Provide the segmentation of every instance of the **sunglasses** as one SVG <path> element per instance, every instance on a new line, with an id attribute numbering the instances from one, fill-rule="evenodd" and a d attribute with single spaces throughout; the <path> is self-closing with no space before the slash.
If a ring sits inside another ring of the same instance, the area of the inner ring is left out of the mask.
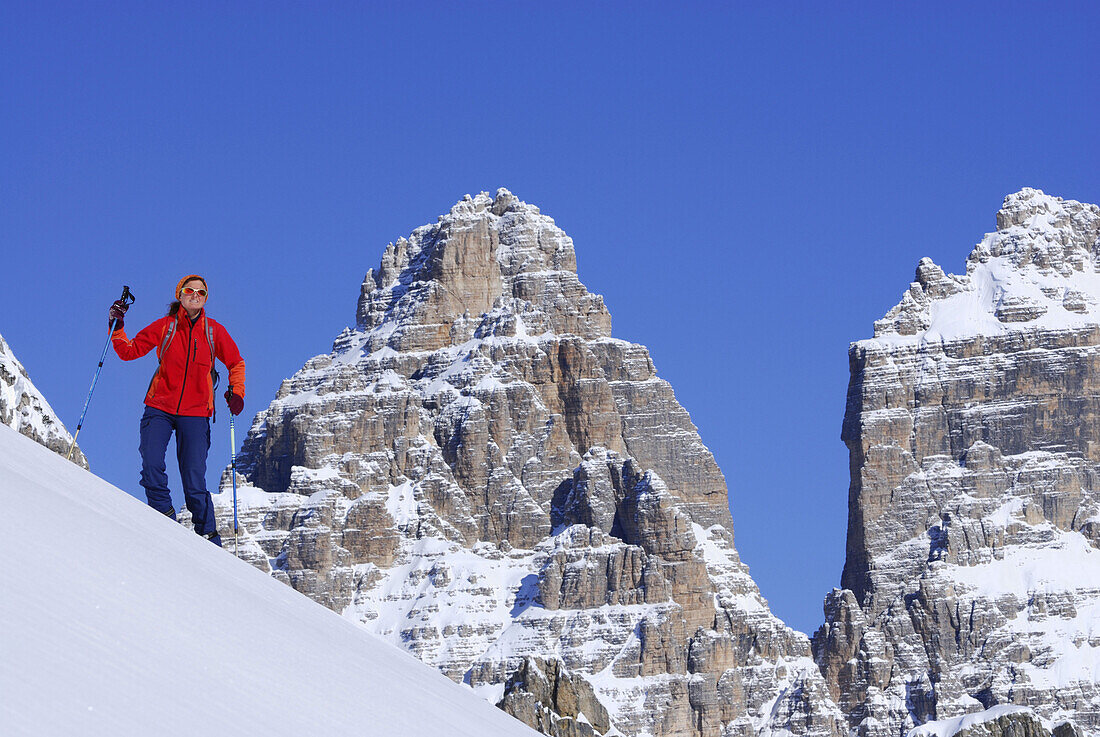
<path id="1" fill-rule="evenodd" d="M 196 293 L 202 297 L 207 297 L 207 290 L 201 288 L 197 289 L 189 287 L 185 287 L 180 291 L 184 295 L 191 295 Z"/>

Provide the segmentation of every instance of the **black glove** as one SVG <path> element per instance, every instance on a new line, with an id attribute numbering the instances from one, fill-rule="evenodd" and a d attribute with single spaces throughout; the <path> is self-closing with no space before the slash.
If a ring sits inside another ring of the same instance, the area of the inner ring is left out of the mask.
<path id="1" fill-rule="evenodd" d="M 124 316 L 130 305 L 123 299 L 119 299 L 114 302 L 109 309 L 109 325 L 113 322 L 115 330 L 123 328 L 124 323 Z"/>
<path id="2" fill-rule="evenodd" d="M 225 393 L 224 396 L 230 411 L 234 415 L 238 415 L 243 411 L 244 403 L 243 398 L 233 393 L 232 389 L 228 389 Z"/>

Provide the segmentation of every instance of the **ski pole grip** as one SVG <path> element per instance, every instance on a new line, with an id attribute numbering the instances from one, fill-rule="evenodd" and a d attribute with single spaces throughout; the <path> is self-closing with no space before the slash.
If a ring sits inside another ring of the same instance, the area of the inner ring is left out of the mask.
<path id="1" fill-rule="evenodd" d="M 130 290 L 129 285 L 124 285 L 124 286 L 121 298 L 127 305 L 132 304 L 136 301 L 136 298 Z"/>

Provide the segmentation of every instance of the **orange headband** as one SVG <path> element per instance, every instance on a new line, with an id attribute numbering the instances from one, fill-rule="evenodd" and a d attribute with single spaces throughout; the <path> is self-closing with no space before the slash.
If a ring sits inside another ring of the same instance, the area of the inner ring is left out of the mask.
<path id="1" fill-rule="evenodd" d="M 181 279 L 177 285 L 175 292 L 175 299 L 179 299 L 182 288 L 188 282 L 196 279 L 202 281 L 204 286 L 209 293 L 209 288 L 205 279 L 199 275 L 195 274 L 191 274 Z"/>

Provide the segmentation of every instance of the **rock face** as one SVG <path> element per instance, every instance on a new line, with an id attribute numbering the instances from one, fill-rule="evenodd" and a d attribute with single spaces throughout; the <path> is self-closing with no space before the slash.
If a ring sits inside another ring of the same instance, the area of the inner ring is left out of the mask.
<path id="1" fill-rule="evenodd" d="M 658 377 L 646 347 L 611 338 L 611 319 L 602 299 L 578 281 L 572 240 L 536 208 L 503 191 L 466 198 L 434 223 L 386 247 L 379 268 L 368 271 L 359 297 L 356 326 L 337 336 L 331 354 L 315 357 L 283 385 L 273 403 L 258 415 L 240 453 L 242 557 L 475 689 L 548 731 L 663 736 L 782 734 L 839 735 L 847 729 L 811 656 L 809 640 L 774 618 L 734 548 L 725 479 L 669 384 Z"/>
<path id="2" fill-rule="evenodd" d="M 814 655 L 851 727 L 860 735 L 903 735 L 913 726 L 1008 704 L 1026 705 L 1047 720 L 1072 719 L 1089 731 L 1100 730 L 1100 494 L 1100 208 L 1026 189 L 1007 198 L 997 217 L 997 232 L 986 235 L 969 256 L 965 276 L 948 275 L 927 258 L 918 265 L 916 279 L 897 306 L 875 325 L 875 337 L 850 346 L 851 377 L 842 436 L 849 449 L 851 474 L 847 552 L 841 586 L 825 599 L 826 624 L 813 636 Z"/>
<path id="3" fill-rule="evenodd" d="M 5 340 L 0 335 L 0 422 L 62 455 L 67 456 L 73 439 L 39 390 L 35 387 L 21 363 L 17 360 Z M 73 451 L 71 460 L 84 468 L 89 468 L 86 460 L 78 445 Z"/>
<path id="4" fill-rule="evenodd" d="M 908 737 L 1051 737 L 1051 733 L 1033 713 L 1024 707 L 1008 706 L 1002 705 L 969 715 L 951 719 L 929 722 L 911 731 Z M 1067 722 L 1054 729 L 1054 737 L 1070 737 L 1073 727 Z M 1061 733 L 1070 730 L 1066 735 Z"/>
<path id="5" fill-rule="evenodd" d="M 590 737 L 607 734 L 610 730 L 609 715 L 586 680 L 571 676 L 560 661 L 549 661 L 529 656 L 505 684 L 504 697 L 497 706 L 540 732 L 557 737 Z"/>

